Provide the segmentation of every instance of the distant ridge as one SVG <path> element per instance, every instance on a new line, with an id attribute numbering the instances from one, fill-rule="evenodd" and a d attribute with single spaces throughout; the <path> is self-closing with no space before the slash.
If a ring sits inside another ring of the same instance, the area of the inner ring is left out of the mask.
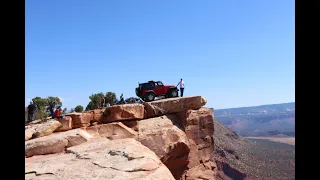
<path id="1" fill-rule="evenodd" d="M 215 119 L 234 131 L 243 136 L 277 136 L 283 134 L 289 136 L 295 136 L 295 102 L 288 102 L 290 103 L 273 104 L 254 106 L 234 108 L 224 109 L 214 109 Z"/>

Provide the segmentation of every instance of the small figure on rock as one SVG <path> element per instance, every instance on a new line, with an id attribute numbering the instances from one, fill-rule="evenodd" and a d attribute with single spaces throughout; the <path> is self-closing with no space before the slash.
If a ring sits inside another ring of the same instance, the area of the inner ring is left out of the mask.
<path id="1" fill-rule="evenodd" d="M 183 79 L 182 81 L 182 77 L 177 86 L 180 85 L 180 96 L 183 97 L 184 89 L 185 85 Z"/>
<path id="2" fill-rule="evenodd" d="M 105 97 L 103 97 L 105 96 L 101 97 L 100 105 L 100 109 L 101 108 L 105 107 Z"/>
<path id="3" fill-rule="evenodd" d="M 55 103 L 57 102 L 54 101 L 52 102 L 51 103 L 49 107 L 50 115 L 53 120 L 54 118 L 54 113 Z"/>
<path id="4" fill-rule="evenodd" d="M 54 118 L 61 119 L 65 118 L 63 117 L 65 116 L 61 116 L 61 106 L 59 106 L 56 110 L 54 114 Z"/>
<path id="5" fill-rule="evenodd" d="M 33 101 L 30 101 L 30 103 L 27 108 L 28 110 L 28 118 L 27 123 L 32 122 L 34 119 L 34 112 L 36 109 L 35 104 L 34 106 Z"/>
<path id="6" fill-rule="evenodd" d="M 125 99 L 124 101 L 123 92 L 120 97 L 119 105 L 120 104 L 126 104 Z"/>
<path id="7" fill-rule="evenodd" d="M 134 104 L 136 103 L 136 101 L 134 97 L 131 97 L 131 103 Z"/>

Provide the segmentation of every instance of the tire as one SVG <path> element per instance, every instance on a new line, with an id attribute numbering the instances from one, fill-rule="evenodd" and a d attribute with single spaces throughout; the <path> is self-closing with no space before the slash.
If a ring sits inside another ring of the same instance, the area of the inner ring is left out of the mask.
<path id="1" fill-rule="evenodd" d="M 168 97 L 170 98 L 174 97 L 178 97 L 178 91 L 174 89 L 170 90 L 168 93 Z"/>
<path id="2" fill-rule="evenodd" d="M 145 97 L 145 101 L 149 102 L 154 100 L 155 98 L 155 94 L 153 93 L 146 93 Z"/>

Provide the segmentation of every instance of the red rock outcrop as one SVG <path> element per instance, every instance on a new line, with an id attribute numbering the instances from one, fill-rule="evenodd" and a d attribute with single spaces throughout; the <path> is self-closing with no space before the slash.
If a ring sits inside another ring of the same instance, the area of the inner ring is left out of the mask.
<path id="1" fill-rule="evenodd" d="M 119 175 L 113 170 L 120 171 L 125 174 L 125 179 L 174 179 L 190 180 L 203 179 L 214 179 L 216 164 L 211 160 L 212 158 L 214 144 L 213 137 L 214 126 L 213 121 L 213 112 L 207 108 L 201 108 L 206 104 L 206 100 L 200 96 L 191 96 L 193 97 L 173 98 L 139 104 L 129 104 L 112 106 L 105 109 L 98 109 L 82 113 L 75 113 L 67 114 L 68 119 L 72 119 L 72 128 L 79 128 L 63 132 L 57 132 L 48 136 L 30 140 L 25 142 L 25 152 L 28 162 L 38 158 L 30 156 L 41 155 L 45 155 L 44 160 L 27 164 L 26 178 L 42 179 L 45 178 L 53 179 L 58 178 L 68 179 L 68 174 L 73 173 L 77 174 L 75 169 L 68 165 L 68 161 L 81 161 L 85 164 L 78 168 L 84 170 L 75 178 L 79 179 L 84 178 L 90 179 L 95 178 L 92 176 L 88 176 L 86 172 L 94 172 L 96 179 L 116 177 Z M 145 149 L 152 150 L 157 159 L 150 161 L 148 153 Z M 61 154 L 58 156 L 52 156 L 48 154 L 65 152 L 67 148 L 67 154 Z M 42 165 L 44 161 L 52 162 L 54 165 Z M 36 175 L 50 172 L 54 175 L 46 175 L 36 176 Z M 63 126 L 70 130 L 70 121 Z M 141 158 L 149 159 L 139 164 Z M 139 158 L 133 158 L 135 153 L 140 155 Z M 62 166 L 67 168 L 63 170 L 57 170 Z M 116 157 L 121 158 L 117 162 L 113 159 Z M 30 127 L 29 134 L 34 130 Z M 41 166 L 45 166 L 44 169 L 37 168 Z M 48 157 L 55 157 L 56 159 L 52 159 Z M 108 153 L 105 149 L 109 149 Z M 76 154 L 75 158 L 72 154 Z M 61 162 L 57 160 L 61 158 Z M 126 165 L 120 163 L 127 163 Z"/>
<path id="2" fill-rule="evenodd" d="M 106 117 L 102 119 L 103 124 L 104 123 L 108 123 L 116 121 L 132 120 L 136 120 L 143 119 L 144 117 L 144 106 L 141 104 L 125 104 L 123 105 L 116 105 L 108 107 L 105 114 L 106 114 Z"/>
<path id="3" fill-rule="evenodd" d="M 60 131 L 64 131 L 71 130 L 72 128 L 72 118 L 70 116 L 66 116 L 65 118 L 57 120 L 58 121 L 63 125 L 55 130 L 55 131 L 59 132 Z"/>
<path id="4" fill-rule="evenodd" d="M 93 114 L 91 121 L 94 122 L 102 122 L 104 117 L 105 117 L 104 114 L 106 108 L 101 108 L 103 109 L 97 109 L 89 111 L 88 112 Z"/>
<path id="5" fill-rule="evenodd" d="M 70 116 L 72 120 L 72 126 L 73 128 L 88 127 L 90 124 L 90 122 L 93 118 L 93 112 L 84 112 L 82 113 L 72 113 L 64 115 L 66 116 Z"/>
<path id="6" fill-rule="evenodd" d="M 190 151 L 189 158 L 190 162 L 188 166 L 189 170 L 185 172 L 184 176 L 190 176 L 190 172 L 194 172 L 199 166 L 202 167 L 204 163 L 210 162 L 213 155 L 214 147 L 214 142 L 213 135 L 214 133 L 213 114 L 211 110 L 207 108 L 202 108 L 198 110 L 188 110 L 184 112 L 177 114 L 184 123 L 184 127 L 187 138 L 188 137 L 191 149 Z M 210 168 L 206 170 L 211 172 L 213 177 L 214 172 Z"/>
<path id="7" fill-rule="evenodd" d="M 188 140 L 185 133 L 180 129 L 174 125 L 171 119 L 177 120 L 177 115 L 166 115 L 164 116 L 142 120 L 138 122 L 139 136 L 138 140 L 144 145 L 156 153 L 161 160 L 169 169 L 175 178 L 179 178 L 187 167 L 188 163 L 188 155 L 190 150 L 189 147 Z"/>
<path id="8" fill-rule="evenodd" d="M 146 111 L 147 118 L 148 117 L 160 116 L 163 115 L 173 113 L 178 113 L 187 110 L 191 109 L 195 110 L 199 109 L 206 104 L 206 100 L 203 97 L 199 96 L 193 96 L 189 97 L 185 97 L 173 98 L 165 99 L 149 102 L 145 102 L 144 104 Z"/>

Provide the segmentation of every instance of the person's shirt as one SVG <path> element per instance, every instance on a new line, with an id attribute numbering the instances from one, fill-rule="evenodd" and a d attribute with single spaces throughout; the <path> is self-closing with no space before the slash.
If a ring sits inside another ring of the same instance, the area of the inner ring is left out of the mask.
<path id="1" fill-rule="evenodd" d="M 30 114 L 34 114 L 34 112 L 36 108 L 34 104 L 30 104 L 28 107 L 28 113 Z"/>
<path id="2" fill-rule="evenodd" d="M 52 111 L 54 110 L 54 104 L 52 104 L 49 106 L 49 110 Z"/>
<path id="3" fill-rule="evenodd" d="M 60 116 L 61 116 L 60 108 L 59 110 L 58 108 L 55 112 L 54 117 L 57 118 Z"/>
<path id="4" fill-rule="evenodd" d="M 185 86 L 184 81 L 183 80 L 179 82 L 178 85 L 180 85 L 180 88 L 184 88 Z"/>

